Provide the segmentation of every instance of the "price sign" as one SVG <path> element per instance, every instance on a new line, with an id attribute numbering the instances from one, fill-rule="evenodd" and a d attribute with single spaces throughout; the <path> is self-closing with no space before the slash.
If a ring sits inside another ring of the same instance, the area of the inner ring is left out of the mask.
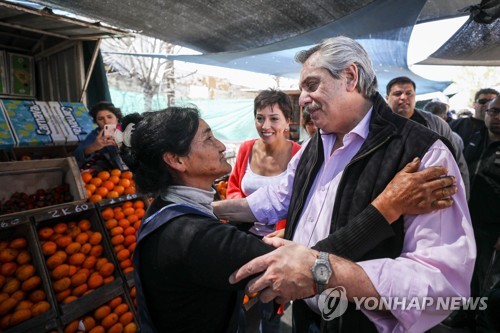
<path id="1" fill-rule="evenodd" d="M 42 213 L 35 216 L 35 221 L 37 222 L 44 221 L 50 219 L 62 217 L 82 212 L 86 211 L 92 208 L 92 204 L 82 203 L 84 204 L 79 204 L 60 208 L 46 211 Z"/>
<path id="2" fill-rule="evenodd" d="M 0 220 L 0 229 L 4 229 L 13 227 L 23 223 L 25 223 L 29 220 L 26 218 L 12 218 L 8 219 Z"/>
<path id="3" fill-rule="evenodd" d="M 101 201 L 99 204 L 101 207 L 111 205 L 116 203 L 120 203 L 125 201 L 134 200 L 138 198 L 138 195 L 136 194 L 126 194 L 128 195 L 124 195 L 117 198 L 112 198 Z"/>

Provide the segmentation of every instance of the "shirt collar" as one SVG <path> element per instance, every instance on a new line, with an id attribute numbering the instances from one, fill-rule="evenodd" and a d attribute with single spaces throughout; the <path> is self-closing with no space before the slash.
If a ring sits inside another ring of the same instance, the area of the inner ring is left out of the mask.
<path id="1" fill-rule="evenodd" d="M 351 132 L 352 133 L 355 134 L 362 138 L 365 141 L 369 133 L 369 128 L 371 116 L 373 110 L 373 106 L 371 106 L 369 110 L 363 118 L 350 132 L 346 134 L 344 138 L 346 139 L 352 136 Z M 329 135 L 334 133 L 327 133 L 320 129 L 320 135 Z"/>

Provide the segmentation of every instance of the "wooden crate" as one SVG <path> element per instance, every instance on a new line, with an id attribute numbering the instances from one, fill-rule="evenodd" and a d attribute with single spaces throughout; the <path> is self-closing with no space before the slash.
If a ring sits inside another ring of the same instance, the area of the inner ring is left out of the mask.
<path id="1" fill-rule="evenodd" d="M 69 191 L 73 198 L 72 203 L 84 203 L 87 199 L 86 191 L 80 175 L 78 166 L 73 156 L 67 158 L 10 162 L 0 163 L 0 182 L 2 186 L 0 189 L 0 199 L 8 199 L 14 192 L 23 192 L 29 194 L 33 194 L 39 189 L 48 189 L 53 188 L 65 183 L 69 184 Z M 0 215 L 0 220 L 11 218 L 15 216 L 27 216 L 46 209 L 48 207 L 42 207 L 9 214 Z M 49 207 L 56 208 L 66 205 L 67 203 L 55 205 Z"/>

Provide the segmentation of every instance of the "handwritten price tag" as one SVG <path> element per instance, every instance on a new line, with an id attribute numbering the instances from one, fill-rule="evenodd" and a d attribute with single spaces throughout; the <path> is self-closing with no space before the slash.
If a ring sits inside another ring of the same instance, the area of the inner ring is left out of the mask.
<path id="1" fill-rule="evenodd" d="M 0 220 L 0 229 L 10 228 L 28 221 L 28 219 L 24 218 L 11 218 L 13 219 Z"/>
<path id="2" fill-rule="evenodd" d="M 65 207 L 52 210 L 49 210 L 45 212 L 35 216 L 35 220 L 36 222 L 48 220 L 49 219 L 63 217 L 69 215 L 86 211 L 92 208 L 92 205 L 84 203 L 85 204 L 81 204 Z"/>

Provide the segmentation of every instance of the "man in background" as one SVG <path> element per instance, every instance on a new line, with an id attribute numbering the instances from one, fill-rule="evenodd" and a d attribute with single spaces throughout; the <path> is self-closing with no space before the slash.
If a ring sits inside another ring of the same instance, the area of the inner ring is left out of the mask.
<path id="1" fill-rule="evenodd" d="M 489 88 L 484 88 L 476 92 L 474 99 L 473 107 L 475 110 L 473 117 L 460 118 L 451 122 L 450 125 L 451 129 L 457 133 L 462 137 L 465 147 L 467 147 L 472 137 L 479 131 L 484 130 L 484 125 L 485 113 L 488 103 L 500 94 L 497 90 Z"/>
<path id="2" fill-rule="evenodd" d="M 439 101 L 432 101 L 427 103 L 424 107 L 424 111 L 426 111 L 431 113 L 441 118 L 448 123 L 452 120 L 451 119 L 448 115 L 448 113 L 449 105 Z M 459 146 L 462 152 L 464 148 L 464 144 L 462 139 L 456 132 L 452 131 L 453 138 L 455 141 Z"/>
<path id="3" fill-rule="evenodd" d="M 415 108 L 416 102 L 416 83 L 407 77 L 402 76 L 391 79 L 386 87 L 386 100 L 392 111 L 406 118 L 414 121 L 430 129 L 448 140 L 452 147 L 452 152 L 459 167 L 465 187 L 467 196 L 469 196 L 469 178 L 468 169 L 460 145 L 453 137 L 451 129 L 446 122 L 437 116 L 425 111 L 419 110 Z"/>

